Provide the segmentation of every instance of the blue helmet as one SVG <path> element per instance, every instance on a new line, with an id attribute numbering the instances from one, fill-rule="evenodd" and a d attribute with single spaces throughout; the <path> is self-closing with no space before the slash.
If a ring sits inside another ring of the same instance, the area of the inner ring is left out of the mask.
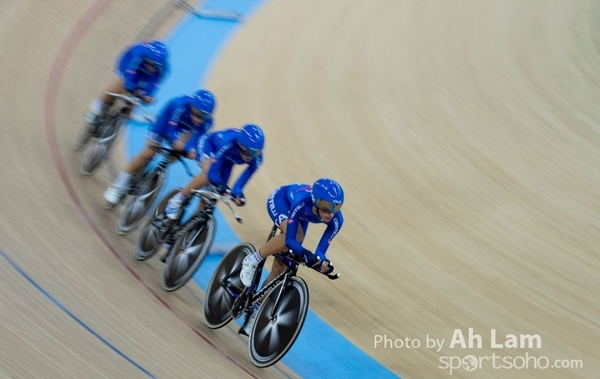
<path id="1" fill-rule="evenodd" d="M 311 198 L 314 205 L 321 210 L 328 213 L 334 213 L 340 210 L 344 202 L 344 192 L 340 184 L 333 180 L 328 178 L 320 178 L 313 184 L 311 192 Z"/>
<path id="2" fill-rule="evenodd" d="M 204 120 L 208 119 L 213 112 L 216 105 L 216 101 L 214 96 L 212 92 L 204 89 L 197 91 L 191 95 L 189 95 L 190 100 L 189 104 L 190 108 L 190 112 Z"/>
<path id="3" fill-rule="evenodd" d="M 156 40 L 143 45 L 147 48 L 144 58 L 146 62 L 150 64 L 159 69 L 166 67 L 169 53 L 166 45 L 160 41 Z"/>
<path id="4" fill-rule="evenodd" d="M 258 125 L 254 124 L 246 124 L 240 129 L 240 133 L 237 138 L 236 141 L 239 147 L 243 154 L 254 158 L 260 155 L 265 143 L 265 139 L 264 134 L 262 130 Z"/>

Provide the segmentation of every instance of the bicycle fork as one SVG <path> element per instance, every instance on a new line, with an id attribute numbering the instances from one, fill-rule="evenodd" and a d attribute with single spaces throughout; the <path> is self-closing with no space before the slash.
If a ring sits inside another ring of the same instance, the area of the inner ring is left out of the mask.
<path id="1" fill-rule="evenodd" d="M 273 306 L 269 315 L 270 322 L 276 321 L 276 316 L 283 297 L 285 288 L 287 288 L 289 282 L 289 278 L 295 274 L 291 271 L 287 270 L 279 275 L 269 283 L 264 286 L 255 296 L 252 296 L 259 283 L 260 274 L 262 270 L 262 266 L 257 271 L 254 282 L 251 287 L 253 289 L 242 292 L 246 304 L 244 306 L 242 311 L 246 313 L 246 317 L 243 324 L 238 333 L 241 334 L 245 334 L 243 331 L 249 320 L 255 306 L 259 306 L 262 302 L 279 283 L 282 283 Z M 246 293 L 249 296 L 244 296 Z"/>

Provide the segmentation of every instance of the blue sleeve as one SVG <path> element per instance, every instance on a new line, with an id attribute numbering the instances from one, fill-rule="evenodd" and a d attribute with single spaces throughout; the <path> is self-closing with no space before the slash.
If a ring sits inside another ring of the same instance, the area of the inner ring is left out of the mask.
<path id="1" fill-rule="evenodd" d="M 137 87 L 138 78 L 139 72 L 138 74 L 139 67 L 142 61 L 142 57 L 145 49 L 142 45 L 136 45 L 123 57 L 128 61 L 124 62 L 125 66 L 123 71 L 124 83 L 124 88 L 128 91 L 134 91 Z"/>
<path id="2" fill-rule="evenodd" d="M 300 221 L 300 216 L 302 208 L 305 206 L 305 202 L 301 200 L 291 211 L 289 217 L 287 221 L 287 226 L 285 236 L 285 243 L 288 248 L 292 250 L 295 254 L 303 255 L 304 248 L 296 239 L 297 234 Z"/>
<path id="3" fill-rule="evenodd" d="M 184 112 L 186 106 L 184 102 L 178 99 L 173 101 L 172 105 L 169 111 L 167 123 L 165 126 L 165 132 L 167 140 L 171 142 L 175 141 L 178 137 L 181 130 L 179 123 Z"/>
<path id="4" fill-rule="evenodd" d="M 150 81 L 145 89 L 144 94 L 145 96 L 149 96 L 153 97 L 153 95 L 156 91 L 159 86 L 159 82 L 157 81 Z"/>
<path id="5" fill-rule="evenodd" d="M 210 130 L 213 125 L 213 120 L 211 117 L 210 119 L 206 121 L 201 125 L 193 128 L 192 133 L 196 136 L 200 136 L 208 134 Z M 198 139 L 197 137 L 196 140 Z"/>
<path id="6" fill-rule="evenodd" d="M 192 131 L 192 135 L 186 144 L 186 151 L 188 152 L 192 149 L 196 149 L 197 152 L 200 152 L 199 147 L 200 141 L 209 135 L 210 128 L 212 127 L 212 119 L 207 121 L 203 125 L 198 128 L 194 128 Z M 197 157 L 200 159 L 200 156 Z"/>
<path id="7" fill-rule="evenodd" d="M 341 229 L 344 221 L 341 211 L 336 213 L 333 219 L 329 223 L 321 238 L 316 250 L 316 255 L 320 257 L 322 260 L 326 259 L 325 256 L 328 248 L 331 242 Z"/>
<path id="8" fill-rule="evenodd" d="M 252 176 L 258 169 L 263 159 L 255 159 L 244 171 L 240 176 L 236 182 L 232 190 L 233 197 L 238 197 L 242 195 L 245 186 Z"/>
<path id="9" fill-rule="evenodd" d="M 153 95 L 157 90 L 160 86 L 163 81 L 167 76 L 169 71 L 168 66 L 167 66 L 157 75 L 153 77 L 149 81 L 145 91 L 145 95 L 149 96 L 153 96 Z"/>
<path id="10" fill-rule="evenodd" d="M 201 135 L 199 134 L 197 135 L 192 135 L 192 137 L 188 139 L 184 148 L 184 152 L 185 151 L 188 153 L 193 149 L 197 150 L 198 143 L 201 137 Z"/>
<path id="11" fill-rule="evenodd" d="M 171 110 L 173 103 L 173 101 L 171 101 L 165 105 L 161 110 L 154 124 L 153 129 L 156 130 L 165 130 L 172 114 Z"/>
<path id="12" fill-rule="evenodd" d="M 178 129 L 177 127 L 173 127 L 172 125 L 169 125 L 166 130 L 166 139 L 171 143 L 177 140 L 179 136 Z"/>
<path id="13" fill-rule="evenodd" d="M 225 158 L 224 149 L 220 149 L 217 153 L 213 162 L 208 172 L 207 177 L 210 183 L 216 185 L 222 184 L 223 180 L 220 175 L 224 165 Z"/>

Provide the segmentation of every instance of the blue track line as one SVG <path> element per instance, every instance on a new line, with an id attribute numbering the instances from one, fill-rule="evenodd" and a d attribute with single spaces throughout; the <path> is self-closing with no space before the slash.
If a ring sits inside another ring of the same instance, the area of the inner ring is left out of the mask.
<path id="1" fill-rule="evenodd" d="M 149 377 L 152 378 L 156 378 L 156 377 L 117 348 L 96 332 L 76 316 L 60 303 L 35 281 L 22 269 L 5 253 L 0 249 L 0 254 L 5 261 L 9 263 L 12 267 L 40 292 L 55 305 L 64 312 L 83 328 L 94 336 L 116 353 L 134 366 Z"/>
<path id="2" fill-rule="evenodd" d="M 387 378 L 399 377 L 351 343 L 310 310 L 302 331 L 292 348 L 281 361 L 303 378 L 319 378 L 325 375 L 347 378 L 362 378 L 366 377 Z M 158 102 L 146 110 L 150 113 L 157 113 L 164 104 L 173 97 L 192 92 L 200 87 L 213 62 L 229 37 L 240 28 L 241 24 L 201 18 L 188 15 L 172 31 L 165 40 L 169 48 L 172 68 L 171 73 L 158 93 Z M 200 267 L 193 279 L 204 290 L 223 253 L 241 241 L 217 209 L 217 233 L 213 247 L 218 246 L 217 251 L 213 250 Z M 205 8 L 235 10 L 246 18 L 263 3 L 263 0 L 210 0 L 202 3 Z M 129 160 L 145 146 L 145 135 L 148 124 L 130 122 L 126 132 L 126 156 Z M 190 180 L 180 163 L 169 166 L 169 176 L 163 190 L 157 197 L 157 201 L 173 188 L 184 185 Z M 219 113 L 228 111 L 219 108 L 217 95 L 216 122 L 218 126 Z M 191 162 L 190 167 L 197 174 L 198 169 L 195 163 Z M 263 270 L 263 279 L 268 274 Z"/>

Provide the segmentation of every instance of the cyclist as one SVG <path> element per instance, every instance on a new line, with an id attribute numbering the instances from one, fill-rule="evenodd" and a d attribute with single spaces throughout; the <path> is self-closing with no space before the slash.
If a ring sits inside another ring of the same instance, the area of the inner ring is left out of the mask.
<path id="1" fill-rule="evenodd" d="M 155 40 L 153 41 L 143 42 L 130 46 L 122 52 L 117 60 L 116 69 L 116 73 L 118 80 L 108 88 L 106 92 L 121 93 L 129 93 L 141 99 L 144 103 L 148 104 L 153 101 L 153 95 L 156 91 L 159 85 L 167 75 L 169 71 L 169 65 L 168 61 L 169 55 L 167 46 L 161 41 Z M 94 126 L 97 122 L 99 118 L 114 102 L 115 98 L 105 93 L 92 101 L 88 109 L 84 115 L 84 121 L 88 124 Z M 77 146 L 78 150 L 84 146 Z"/>
<path id="2" fill-rule="evenodd" d="M 344 202 L 344 191 L 339 183 L 329 178 L 322 178 L 315 181 L 313 185 L 296 183 L 279 187 L 272 192 L 267 201 L 267 210 L 270 217 L 282 232 L 265 243 L 260 249 L 244 258 L 240 278 L 243 284 L 247 287 L 251 285 L 258 264 L 269 256 L 282 251 L 287 247 L 295 253 L 302 256 L 307 266 L 324 273 L 331 273 L 334 268 L 331 262 L 326 257 L 326 253 L 329 246 L 342 227 L 344 219 L 340 210 Z M 307 249 L 302 245 L 309 223 L 325 223 L 327 226 L 314 253 Z M 268 283 L 280 274 L 285 271 L 286 265 L 279 260 L 274 258 L 271 270 L 265 282 Z M 242 331 L 248 335 L 257 314 L 255 307 Z"/>
<path id="3" fill-rule="evenodd" d="M 196 159 L 201 169 L 201 173 L 191 180 L 186 187 L 170 199 L 165 209 L 165 215 L 171 219 L 177 219 L 182 209 L 182 205 L 195 189 L 199 189 L 210 184 L 214 185 L 221 194 L 231 192 L 236 205 L 241 206 L 245 204 L 245 198 L 243 194 L 243 189 L 253 175 L 258 169 L 263 160 L 262 152 L 265 142 L 264 133 L 258 125 L 250 123 L 245 125 L 241 128 L 234 128 L 218 131 L 202 137 L 198 140 Z M 243 165 L 247 165 L 246 169 L 241 173 L 232 189 L 229 189 L 228 184 L 234 165 Z"/>
<path id="4" fill-rule="evenodd" d="M 161 145 L 166 140 L 174 149 L 184 151 L 189 158 L 195 158 L 196 152 L 193 143 L 200 136 L 206 134 L 213 124 L 213 114 L 216 103 L 213 93 L 205 89 L 201 89 L 190 95 L 186 95 L 174 98 L 165 105 L 148 134 L 146 147 L 121 171 L 115 180 L 104 193 L 104 199 L 111 204 L 117 204 L 129 190 L 129 182 L 132 174 L 144 168 L 147 163 L 153 158 L 156 152 L 155 148 Z"/>

